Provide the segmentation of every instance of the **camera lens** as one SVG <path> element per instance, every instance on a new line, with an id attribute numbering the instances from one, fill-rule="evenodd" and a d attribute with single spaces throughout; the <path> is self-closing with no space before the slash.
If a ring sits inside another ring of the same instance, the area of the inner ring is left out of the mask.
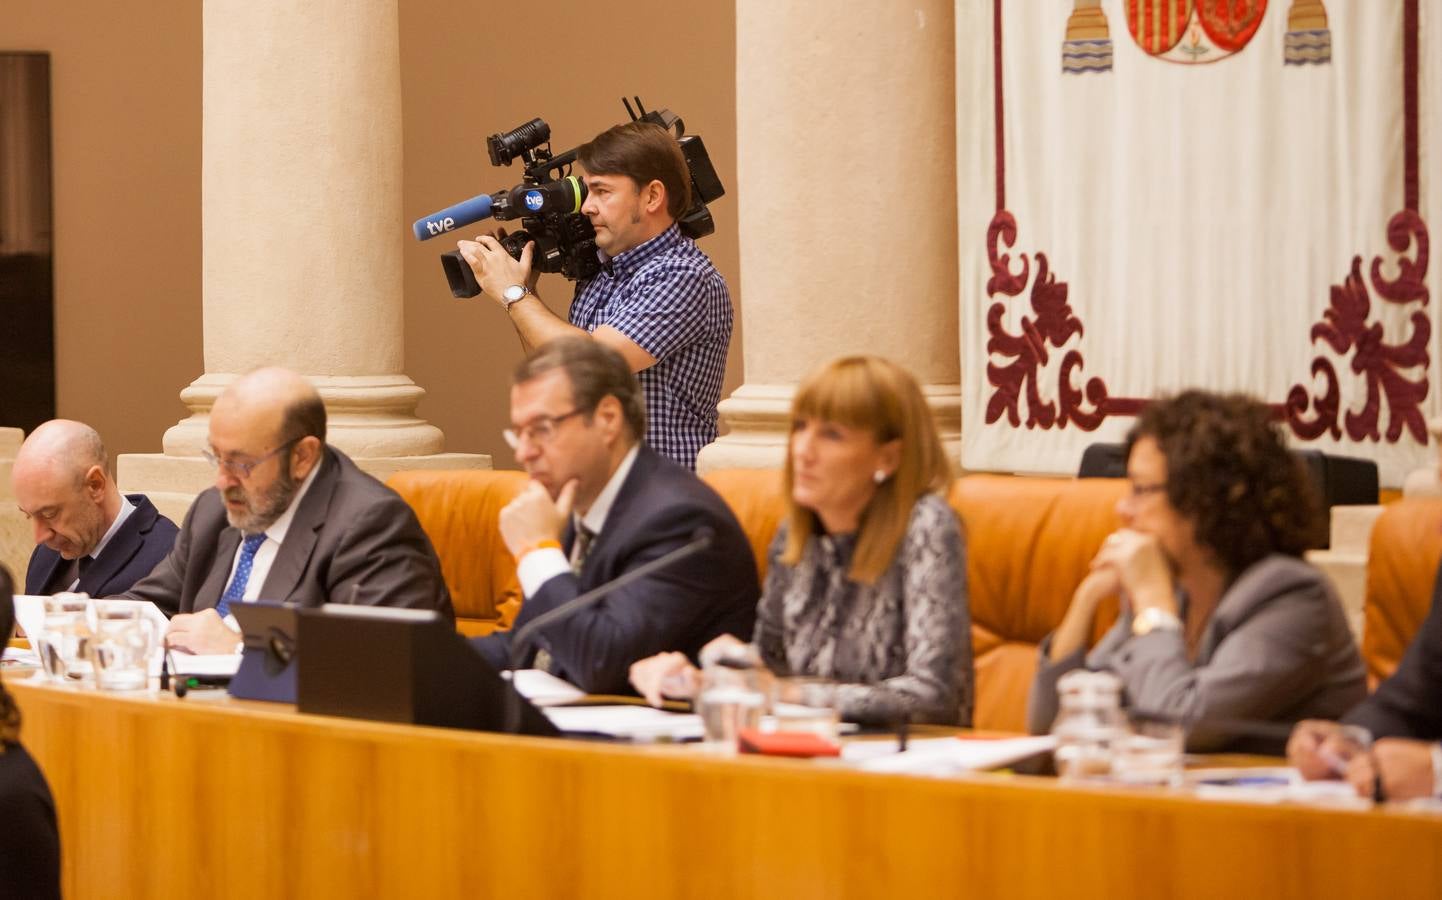
<path id="1" fill-rule="evenodd" d="M 545 143 L 551 138 L 548 124 L 540 118 L 535 119 L 503 134 L 492 135 L 487 138 L 488 153 L 493 166 L 509 165 L 512 159 Z"/>

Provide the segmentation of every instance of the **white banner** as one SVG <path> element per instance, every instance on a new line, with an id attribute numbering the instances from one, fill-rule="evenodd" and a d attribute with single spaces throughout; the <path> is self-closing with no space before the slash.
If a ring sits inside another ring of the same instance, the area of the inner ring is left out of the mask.
<path id="1" fill-rule="evenodd" d="M 1088 443 L 1120 440 L 1146 399 L 1193 386 L 1247 392 L 1273 404 L 1295 444 L 1378 461 L 1384 485 L 1398 486 L 1409 471 L 1434 462 L 1425 423 L 1439 411 L 1438 336 L 1428 298 L 1437 296 L 1439 267 L 1428 260 L 1427 223 L 1438 198 L 1425 164 L 1442 99 L 1427 47 L 1442 0 L 1236 0 L 1225 5 L 1186 0 L 957 0 L 957 24 L 963 427 L 963 464 L 967 469 L 1073 473 Z"/>

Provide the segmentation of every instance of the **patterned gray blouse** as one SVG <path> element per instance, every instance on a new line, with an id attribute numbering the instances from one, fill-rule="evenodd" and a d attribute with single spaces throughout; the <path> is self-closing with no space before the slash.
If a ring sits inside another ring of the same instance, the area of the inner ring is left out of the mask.
<path id="1" fill-rule="evenodd" d="M 781 564 L 788 528 L 784 522 L 771 546 L 768 574 L 758 609 L 755 644 L 765 665 L 777 674 L 829 677 L 841 683 L 838 702 L 844 720 L 887 726 L 908 715 L 911 721 L 969 725 L 972 712 L 973 671 L 964 541 L 958 520 L 949 505 L 938 495 L 926 494 L 916 502 L 895 560 L 873 586 L 863 586 L 846 578 L 854 547 L 855 535 L 813 536 L 797 566 Z"/>

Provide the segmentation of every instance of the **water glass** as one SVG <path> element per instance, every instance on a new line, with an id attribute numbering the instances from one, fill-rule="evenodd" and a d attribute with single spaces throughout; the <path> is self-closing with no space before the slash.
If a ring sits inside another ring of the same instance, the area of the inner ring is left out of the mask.
<path id="1" fill-rule="evenodd" d="M 1185 731 L 1180 723 L 1147 716 L 1130 715 L 1128 731 L 1113 743 L 1112 774 L 1114 780 L 1123 784 L 1158 786 L 1177 786 L 1182 784 Z"/>
<path id="2" fill-rule="evenodd" d="M 1110 672 L 1079 669 L 1067 673 L 1058 680 L 1060 711 L 1052 727 L 1052 733 L 1057 740 L 1054 756 L 1058 777 L 1068 781 L 1106 780 L 1111 776 L 1114 744 L 1127 733 L 1127 724 L 1120 707 L 1121 682 Z"/>
<path id="3" fill-rule="evenodd" d="M 91 671 L 87 657 L 90 632 L 88 617 L 89 598 L 87 594 L 63 592 L 46 598 L 44 602 L 45 617 L 41 633 L 30 636 L 44 671 L 49 680 L 60 682 L 83 678 Z"/>
<path id="4" fill-rule="evenodd" d="M 145 619 L 139 604 L 129 601 L 100 601 L 96 604 L 94 634 L 90 642 L 90 649 L 98 687 L 108 690 L 133 690 L 147 688 L 149 675 L 148 661 L 155 648 L 156 640 L 152 623 Z"/>
<path id="5" fill-rule="evenodd" d="M 776 679 L 772 709 L 772 731 L 789 733 L 811 733 L 833 744 L 838 743 L 840 719 L 837 704 L 837 683 L 829 679 L 817 677 L 791 676 Z"/>
<path id="6" fill-rule="evenodd" d="M 704 667 L 702 672 L 700 689 L 695 700 L 695 708 L 703 723 L 705 742 L 709 748 L 725 751 L 735 751 L 739 730 L 758 728 L 767 705 L 769 675 L 766 670 L 745 664 L 724 661 Z"/>

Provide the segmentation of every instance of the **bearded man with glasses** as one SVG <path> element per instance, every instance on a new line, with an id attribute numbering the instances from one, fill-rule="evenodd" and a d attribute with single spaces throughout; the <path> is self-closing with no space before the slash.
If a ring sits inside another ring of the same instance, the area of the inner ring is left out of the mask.
<path id="1" fill-rule="evenodd" d="M 534 643 L 522 650 L 522 665 L 545 669 L 590 693 L 632 694 L 627 674 L 631 663 L 671 648 L 695 659 L 703 645 L 723 633 L 751 636 L 759 590 L 756 561 L 741 527 L 723 500 L 689 470 L 645 445 L 646 411 L 641 387 L 622 354 L 586 337 L 552 340 L 516 369 L 511 396 L 511 427 L 504 435 L 532 481 L 500 514 L 500 531 L 518 563 L 517 571 L 525 599 L 511 632 L 584 593 L 689 543 L 704 528 L 713 534 L 708 548 L 624 587 L 568 618 L 541 629 Z M 511 633 L 497 633 L 475 640 L 475 646 L 497 669 L 509 666 Z"/>
<path id="2" fill-rule="evenodd" d="M 326 412 L 316 389 L 299 374 L 271 367 L 241 376 L 219 396 L 211 413 L 206 458 L 216 469 L 215 486 L 195 498 L 170 554 L 122 597 L 151 601 L 173 617 L 166 635 L 167 646 L 192 653 L 227 653 L 237 650 L 241 637 L 229 612 L 231 605 L 260 599 L 310 607 L 330 602 L 437 609 L 453 620 L 454 614 L 434 550 L 406 502 L 326 442 Z"/>

